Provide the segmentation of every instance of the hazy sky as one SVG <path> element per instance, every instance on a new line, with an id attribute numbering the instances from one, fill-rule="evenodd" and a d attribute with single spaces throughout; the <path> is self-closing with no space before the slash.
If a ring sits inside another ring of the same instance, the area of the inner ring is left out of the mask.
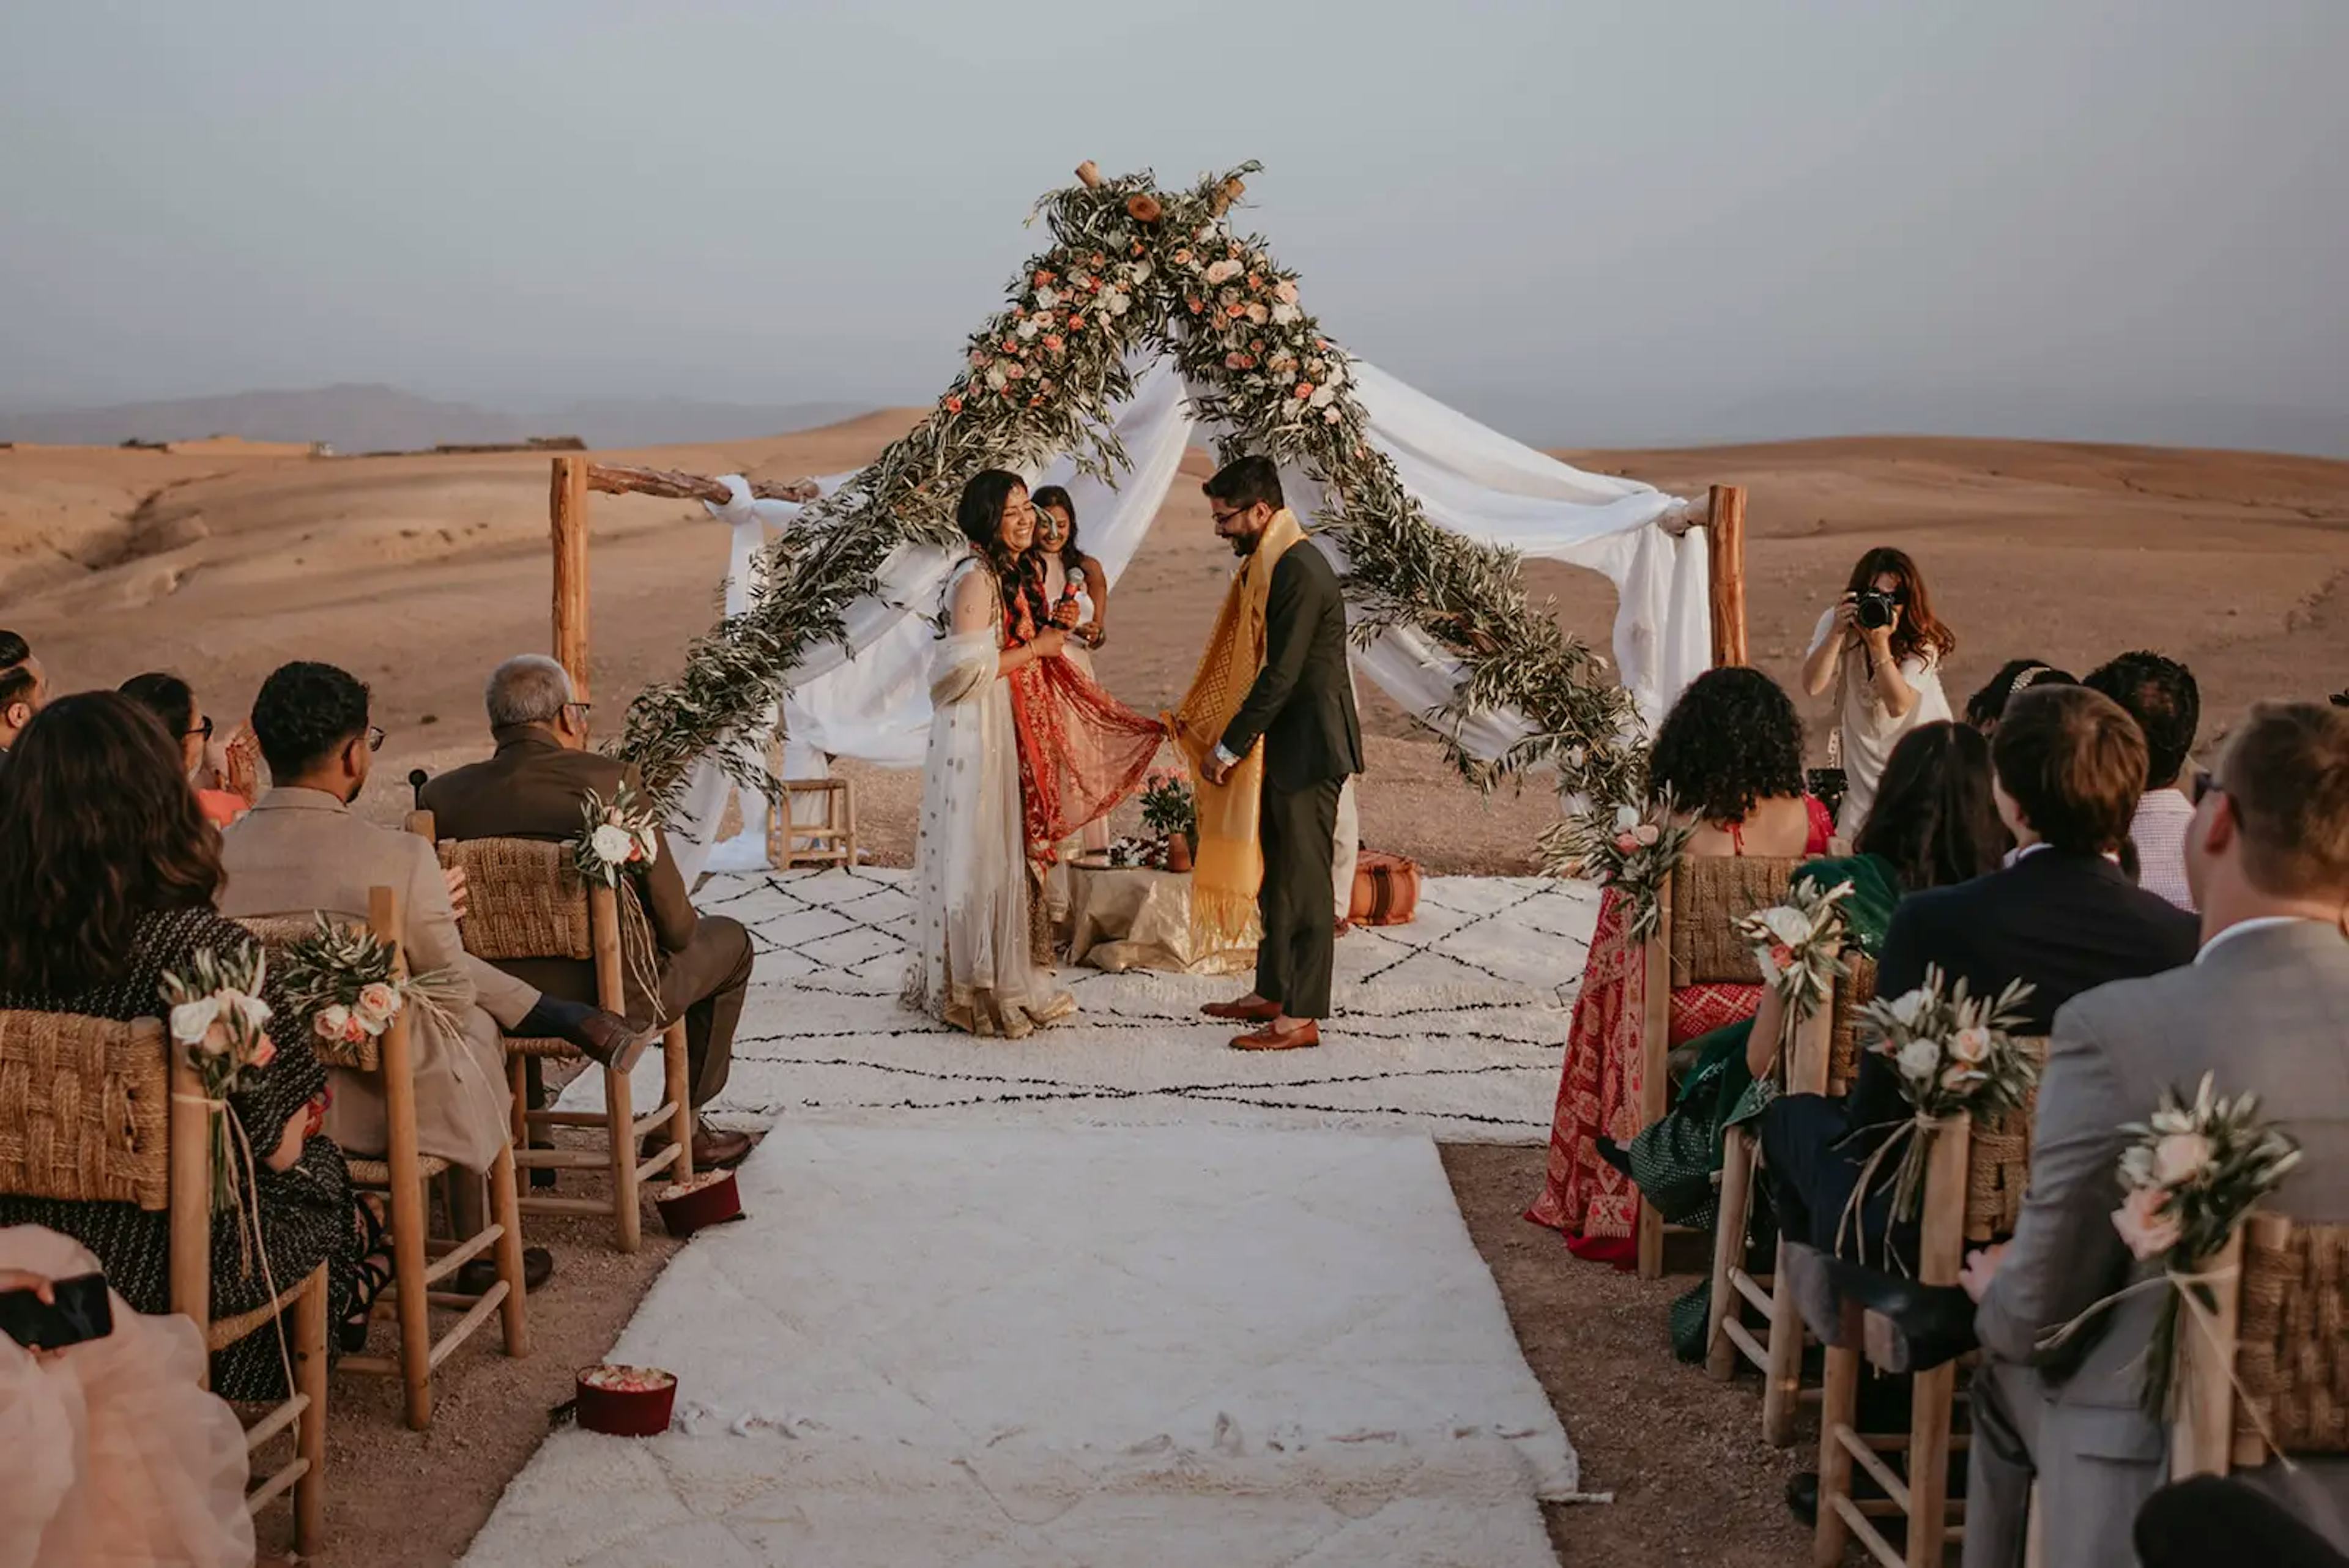
<path id="1" fill-rule="evenodd" d="M 361 380 L 497 403 L 613 396 L 915 400 L 936 395 L 966 335 L 1042 232 L 1020 227 L 1030 202 L 1084 158 L 1176 181 L 1254 156 L 1248 219 L 1305 277 L 1309 303 L 1354 351 L 1528 438 L 1605 442 L 2004 421 L 2024 433 L 2173 439 L 2195 409 L 2271 408 L 2349 428 L 2349 8 L 2344 0 L 1889 0 L 1482 4 L 1468 0 L 856 4 L 506 0 L 179 4 L 16 0 L 0 12 L 0 404 L 49 405 Z"/>

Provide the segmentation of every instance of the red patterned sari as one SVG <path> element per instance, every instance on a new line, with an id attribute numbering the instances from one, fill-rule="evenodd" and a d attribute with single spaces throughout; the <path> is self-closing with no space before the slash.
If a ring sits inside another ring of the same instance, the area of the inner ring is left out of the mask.
<path id="1" fill-rule="evenodd" d="M 1639 1192 L 1628 1177 L 1599 1157 L 1594 1141 L 1603 1136 L 1626 1144 L 1638 1132 L 1644 1066 L 1640 1046 L 1645 1002 L 1645 944 L 1626 940 L 1626 899 L 1612 887 L 1604 893 L 1570 1026 L 1554 1118 L 1545 1187 L 1524 1217 L 1562 1232 L 1575 1256 L 1630 1267 L 1635 1262 Z M 1674 1048 L 1714 1029 L 1753 1016 L 1762 997 L 1760 985 L 1707 984 L 1674 989 L 1671 1002 L 1668 1044 Z M 1808 855 L 1822 851 L 1832 828 L 1814 801 Z"/>
<path id="2" fill-rule="evenodd" d="M 1007 680 L 1018 743 L 1019 767 L 1030 859 L 1049 866 L 1057 857 L 1057 846 L 1137 789 L 1165 736 L 1160 721 L 1125 708 L 1066 658 L 1039 659 L 1012 672 Z M 1040 585 L 1023 585 L 1023 591 L 1006 595 L 1006 647 L 1016 647 L 1033 639 L 1040 626 Z"/>

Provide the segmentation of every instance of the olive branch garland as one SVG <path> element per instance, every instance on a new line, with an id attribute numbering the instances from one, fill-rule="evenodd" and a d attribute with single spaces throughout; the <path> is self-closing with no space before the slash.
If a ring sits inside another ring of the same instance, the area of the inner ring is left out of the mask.
<path id="1" fill-rule="evenodd" d="M 1463 775 L 1484 789 L 1546 762 L 1556 765 L 1560 794 L 1609 803 L 1643 799 L 1646 764 L 1630 695 L 1611 680 L 1606 660 L 1526 596 L 1515 553 L 1460 538 L 1433 525 L 1369 435 L 1343 350 L 1300 304 L 1297 275 L 1279 266 L 1261 237 L 1235 231 L 1226 214 L 1254 161 L 1179 191 L 1161 191 L 1149 170 L 1056 189 L 1036 203 L 1054 242 L 1027 262 L 1002 307 L 969 340 L 964 369 L 926 415 L 833 495 L 811 503 L 758 560 L 750 608 L 695 639 L 678 678 L 648 688 L 631 704 L 618 752 L 636 765 L 656 802 L 671 805 L 696 759 L 714 753 L 738 784 L 771 794 L 776 785 L 748 751 L 725 744 L 782 700 L 790 672 L 810 649 L 845 638 L 845 614 L 901 545 L 957 542 L 953 509 L 963 482 L 985 467 L 1025 469 L 1063 454 L 1110 483 L 1128 465 L 1110 414 L 1133 389 L 1128 358 L 1146 349 L 1172 356 L 1190 381 L 1201 417 L 1224 423 L 1220 458 L 1257 452 L 1302 468 L 1326 493 L 1321 528 L 1343 548 L 1361 643 L 1397 625 L 1416 627 L 1460 661 L 1464 678 L 1449 701 L 1413 719 L 1436 735 Z M 1463 719 L 1506 706 L 1525 715 L 1530 732 L 1495 759 L 1471 757 L 1451 736 Z"/>

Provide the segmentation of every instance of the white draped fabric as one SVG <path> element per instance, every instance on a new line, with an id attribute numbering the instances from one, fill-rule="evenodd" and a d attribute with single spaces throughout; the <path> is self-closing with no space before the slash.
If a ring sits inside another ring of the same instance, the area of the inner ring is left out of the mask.
<path id="1" fill-rule="evenodd" d="M 1433 524 L 1465 537 L 1601 572 L 1615 584 L 1619 602 L 1610 641 L 1619 676 L 1650 725 L 1711 659 L 1706 545 L 1702 528 L 1674 533 L 1689 504 L 1638 482 L 1581 472 L 1484 426 L 1369 365 L 1350 365 L 1371 434 Z M 895 767 L 920 765 L 932 722 L 928 677 L 936 635 L 930 621 L 954 552 L 907 547 L 890 558 L 871 597 L 850 608 L 846 640 L 809 649 L 794 674 L 783 711 L 786 776 L 823 777 L 831 757 L 849 757 Z M 1062 459 L 1029 478 L 1065 485 L 1075 501 L 1082 542 L 1114 587 L 1155 519 L 1185 450 L 1200 431 L 1181 375 L 1169 361 L 1156 361 L 1137 375 L 1135 394 L 1113 414 L 1113 427 L 1132 465 L 1114 488 Z M 1459 662 L 1415 628 L 1396 627 L 1354 654 L 1354 666 L 1409 712 L 1428 718 L 1450 701 L 1463 679 Z M 727 799 L 727 779 L 715 762 L 705 758 L 690 781 L 669 837 L 688 880 L 704 868 L 747 868 L 764 864 L 763 828 L 721 846 L 710 844 Z M 753 558 L 768 529 L 788 530 L 801 511 L 795 503 L 754 500 L 739 479 L 728 479 L 736 499 L 708 511 L 734 530 L 726 588 L 729 615 L 747 607 Z M 1470 754 L 1495 758 L 1530 732 L 1522 715 L 1500 710 L 1472 715 L 1447 730 Z M 1299 472 L 1283 472 L 1290 505 L 1309 528 L 1319 520 L 1321 495 Z M 818 481 L 827 495 L 852 475 Z"/>

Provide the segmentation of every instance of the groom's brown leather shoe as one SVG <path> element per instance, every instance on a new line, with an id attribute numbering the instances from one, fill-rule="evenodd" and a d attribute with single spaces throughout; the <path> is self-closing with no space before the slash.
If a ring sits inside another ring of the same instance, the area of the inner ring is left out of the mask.
<path id="1" fill-rule="evenodd" d="M 1281 1033 L 1268 1020 L 1264 1027 L 1251 1033 L 1233 1038 L 1230 1048 L 1242 1051 L 1274 1051 L 1314 1047 L 1320 1044 L 1317 1021 L 1308 1020 L 1292 1031 Z"/>
<path id="2" fill-rule="evenodd" d="M 1201 1008 L 1202 1013 L 1208 1018 L 1225 1022 L 1268 1023 L 1279 1015 L 1279 1004 L 1272 1002 L 1246 1002 L 1207 1003 Z"/>

